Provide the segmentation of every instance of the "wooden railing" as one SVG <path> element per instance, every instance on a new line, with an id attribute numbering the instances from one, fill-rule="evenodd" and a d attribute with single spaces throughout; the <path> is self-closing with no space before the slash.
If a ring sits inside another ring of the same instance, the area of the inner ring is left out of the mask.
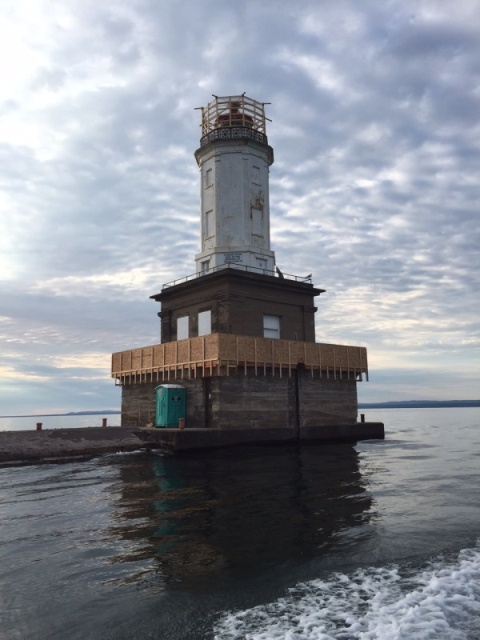
<path id="1" fill-rule="evenodd" d="M 119 352 L 112 354 L 112 376 L 118 384 L 147 382 L 154 381 L 162 382 L 178 379 L 230 375 L 233 371 L 252 372 L 256 375 L 275 376 L 292 375 L 292 371 L 300 366 L 315 375 L 333 379 L 349 377 L 359 380 L 368 379 L 367 351 L 364 347 L 304 342 L 222 334 L 210 334 L 210 335 Z"/>

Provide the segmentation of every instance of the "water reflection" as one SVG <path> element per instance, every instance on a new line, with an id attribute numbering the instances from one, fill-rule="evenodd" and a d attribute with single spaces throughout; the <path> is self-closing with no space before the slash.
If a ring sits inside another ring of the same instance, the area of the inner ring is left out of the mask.
<path id="1" fill-rule="evenodd" d="M 179 458 L 163 457 L 155 454 L 127 457 L 119 462 L 122 482 L 117 488 L 112 533 L 132 543 L 131 553 L 123 554 L 119 561 L 126 562 L 142 558 L 156 561 L 157 568 L 166 580 L 180 580 L 218 571 L 250 572 L 297 557 L 311 558 L 321 556 L 330 546 L 357 541 L 359 535 L 370 535 L 368 524 L 372 514 L 372 499 L 365 488 L 359 469 L 359 457 L 353 446 L 344 445 L 302 447 L 247 447 Z"/>

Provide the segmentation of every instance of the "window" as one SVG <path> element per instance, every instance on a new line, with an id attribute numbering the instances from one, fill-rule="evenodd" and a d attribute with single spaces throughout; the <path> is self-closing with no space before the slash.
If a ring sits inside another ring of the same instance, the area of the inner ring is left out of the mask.
<path id="1" fill-rule="evenodd" d="M 213 185 L 212 169 L 210 168 L 206 170 L 205 177 L 205 185 L 207 188 Z"/>
<path id="2" fill-rule="evenodd" d="M 189 338 L 189 315 L 177 318 L 177 340 L 181 340 Z"/>
<path id="3" fill-rule="evenodd" d="M 263 320 L 264 338 L 280 339 L 280 317 L 272 315 L 263 315 Z"/>
<path id="4" fill-rule="evenodd" d="M 198 314 L 198 336 L 201 336 L 211 334 L 211 310 L 206 310 Z"/>
<path id="5" fill-rule="evenodd" d="M 263 211 L 257 208 L 252 208 L 251 212 L 252 218 L 252 234 L 255 235 L 263 236 Z"/>
<path id="6" fill-rule="evenodd" d="M 254 184 L 260 184 L 260 168 L 256 166 L 253 166 L 252 169 L 252 180 Z"/>
<path id="7" fill-rule="evenodd" d="M 204 274 L 208 273 L 209 270 L 210 260 L 205 260 L 200 263 L 201 265 L 201 273 Z"/>
<path id="8" fill-rule="evenodd" d="M 204 238 L 208 238 L 214 235 L 213 224 L 213 210 L 212 210 L 205 212 L 204 219 Z"/>

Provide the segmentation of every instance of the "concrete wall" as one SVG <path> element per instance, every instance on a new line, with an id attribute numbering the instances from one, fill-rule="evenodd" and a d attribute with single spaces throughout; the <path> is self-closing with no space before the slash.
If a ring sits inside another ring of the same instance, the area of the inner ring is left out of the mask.
<path id="1" fill-rule="evenodd" d="M 147 382 L 147 383 L 124 385 L 122 389 L 121 426 L 144 426 L 150 423 L 155 423 L 156 406 L 155 402 L 155 388 L 160 384 L 157 382 Z M 187 390 L 186 424 L 190 427 L 203 428 L 207 427 L 206 408 L 206 391 L 208 384 L 208 379 L 176 380 L 174 384 L 182 384 Z"/>
<path id="2" fill-rule="evenodd" d="M 303 371 L 298 380 L 299 412 L 299 420 L 301 428 L 325 425 L 351 424 L 356 422 L 358 409 L 357 398 L 357 382 L 352 379 L 337 380 L 312 378 L 308 371 Z"/>
<path id="3" fill-rule="evenodd" d="M 269 158 L 273 155 L 270 147 L 249 139 L 239 141 L 235 140 L 217 142 L 198 149 L 195 155 L 200 165 L 202 178 L 201 198 L 202 204 L 202 215 L 211 209 L 214 224 L 208 237 L 202 224 L 201 252 L 223 247 L 252 247 L 252 236 L 255 232 L 251 212 L 252 206 L 261 206 L 264 214 L 262 228 L 258 230 L 263 240 L 262 248 L 270 250 L 269 208 Z M 208 185 L 205 179 L 205 170 L 212 169 L 213 181 Z"/>
<path id="4" fill-rule="evenodd" d="M 211 393 L 211 416 L 212 427 L 218 427 L 222 429 L 250 429 L 295 427 L 295 381 L 294 377 L 274 378 L 239 374 L 234 376 L 212 378 Z"/>
<path id="5" fill-rule="evenodd" d="M 230 376 L 178 381 L 187 388 L 187 405 L 186 426 L 191 428 L 238 429 L 287 428 L 304 428 L 324 425 L 353 424 L 357 418 L 357 398 L 356 381 L 349 379 L 337 380 L 322 378 L 312 378 L 308 371 L 299 371 L 297 375 L 278 378 L 239 374 Z M 126 384 L 122 390 L 122 426 L 142 426 L 155 421 L 155 388 L 158 383 Z"/>

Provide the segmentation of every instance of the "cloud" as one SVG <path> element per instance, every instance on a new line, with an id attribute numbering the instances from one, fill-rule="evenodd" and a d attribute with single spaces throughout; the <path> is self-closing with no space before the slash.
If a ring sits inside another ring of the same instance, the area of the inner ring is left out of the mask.
<path id="1" fill-rule="evenodd" d="M 397 398 L 412 391 L 407 375 L 418 382 L 419 394 L 432 399 L 444 393 L 461 397 L 464 388 L 477 397 L 479 246 L 478 218 L 480 7 L 466 0 L 444 5 L 433 0 L 358 3 L 351 0 L 294 5 L 283 0 L 229 4 L 214 0 L 158 3 L 148 0 L 105 5 L 88 0 L 81 4 L 68 0 L 53 8 L 44 1 L 19 0 L 0 9 L 0 37 L 8 54 L 0 64 L 0 241 L 2 368 L 6 390 L 2 402 L 8 412 L 45 406 L 69 409 L 92 408 L 95 398 L 118 402 L 119 395 L 108 378 L 109 353 L 158 341 L 158 308 L 149 298 L 167 282 L 192 273 L 199 244 L 199 179 L 194 154 L 200 136 L 198 108 L 217 95 L 242 93 L 267 103 L 269 141 L 276 151 L 270 177 L 272 246 L 283 272 L 313 275 L 317 285 L 328 290 L 318 299 L 317 340 L 367 345 L 373 374 L 376 367 L 385 380 L 390 365 L 398 383 Z M 389 384 L 369 383 L 362 392 L 389 398 Z"/>

